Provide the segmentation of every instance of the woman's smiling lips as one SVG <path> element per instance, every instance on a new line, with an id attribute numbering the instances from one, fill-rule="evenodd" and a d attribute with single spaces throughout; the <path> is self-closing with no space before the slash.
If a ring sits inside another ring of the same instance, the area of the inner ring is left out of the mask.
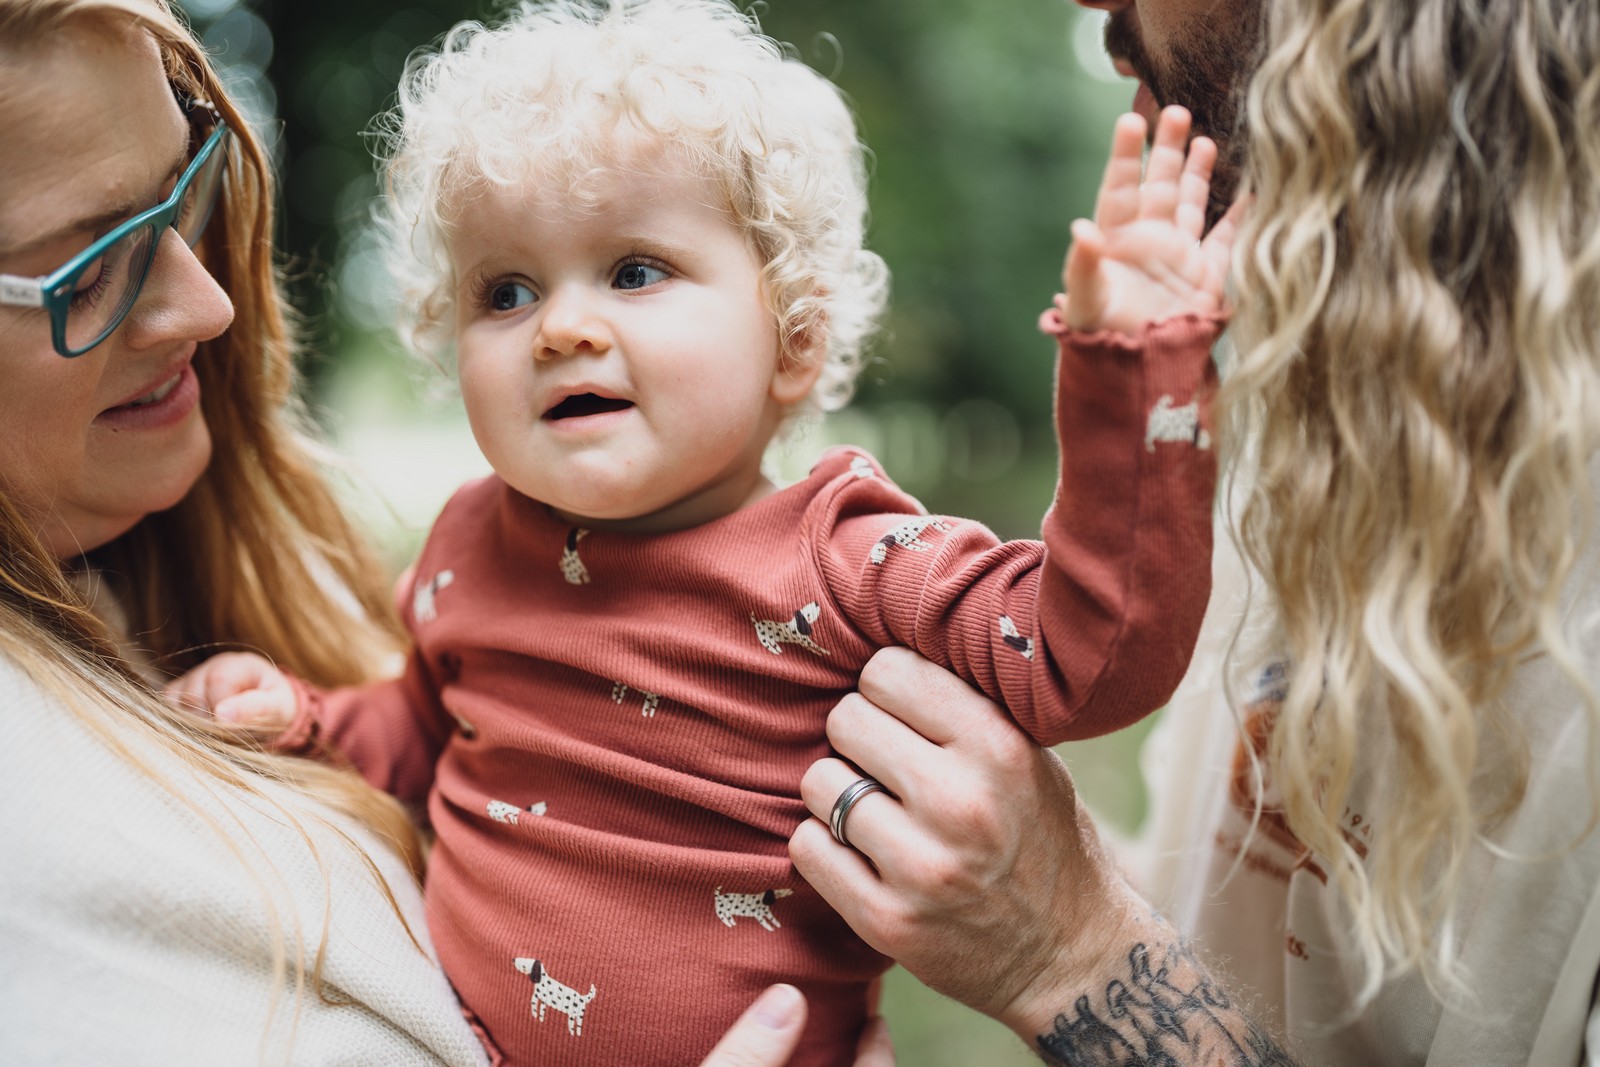
<path id="1" fill-rule="evenodd" d="M 192 365 L 192 348 L 177 366 L 167 372 L 163 378 L 143 388 L 140 392 L 101 412 L 94 420 L 95 424 L 115 430 L 156 429 L 177 424 L 187 417 L 198 404 L 200 393 L 199 383 Z"/>

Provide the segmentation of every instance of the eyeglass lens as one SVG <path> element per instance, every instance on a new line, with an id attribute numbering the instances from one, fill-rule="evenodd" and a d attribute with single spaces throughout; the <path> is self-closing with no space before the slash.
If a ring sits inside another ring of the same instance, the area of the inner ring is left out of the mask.
<path id="1" fill-rule="evenodd" d="M 139 293 L 161 237 L 149 226 L 140 226 L 113 244 L 79 276 L 66 317 L 65 341 L 73 350 L 82 350 L 98 342 L 126 315 Z M 226 146 L 219 144 L 186 188 L 171 225 L 186 243 L 192 247 L 199 239 L 214 208 L 225 168 Z"/>
<path id="2" fill-rule="evenodd" d="M 66 339 L 69 346 L 78 349 L 92 345 L 126 314 L 137 295 L 152 258 L 155 234 L 152 227 L 142 226 L 118 241 L 83 272 L 71 297 L 66 322 Z"/>

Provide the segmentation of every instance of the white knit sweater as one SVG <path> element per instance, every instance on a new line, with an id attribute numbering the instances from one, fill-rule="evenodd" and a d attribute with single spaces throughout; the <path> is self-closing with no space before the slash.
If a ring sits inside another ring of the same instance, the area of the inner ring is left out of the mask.
<path id="1" fill-rule="evenodd" d="M 0 889 L 0 1064 L 116 1064 L 120 1067 L 247 1064 L 340 1065 L 482 1064 L 486 1061 L 431 953 L 419 893 L 397 857 L 353 823 L 338 822 L 382 868 L 424 953 L 416 948 L 363 863 L 329 831 L 314 834 L 324 871 L 298 831 L 272 805 L 201 777 L 126 725 L 117 730 L 117 740 L 174 786 L 162 786 L 104 743 L 10 660 L 0 656 Z M 265 887 L 287 931 L 298 921 L 311 954 L 323 933 L 325 904 L 331 907 L 324 971 L 324 1001 L 309 991 L 300 997 L 271 976 L 268 910 L 255 880 L 214 829 L 184 801 L 194 801 L 253 857 L 271 856 Z M 285 787 L 262 782 L 263 791 L 301 817 L 317 808 Z"/>

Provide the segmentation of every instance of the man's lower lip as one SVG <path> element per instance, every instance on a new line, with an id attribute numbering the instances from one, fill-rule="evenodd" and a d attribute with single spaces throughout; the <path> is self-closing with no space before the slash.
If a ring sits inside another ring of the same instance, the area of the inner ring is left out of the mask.
<path id="1" fill-rule="evenodd" d="M 1153 93 L 1147 84 L 1140 81 L 1131 103 L 1131 109 L 1153 123 L 1155 118 L 1160 113 L 1160 106 Z"/>
<path id="2" fill-rule="evenodd" d="M 126 404 L 104 411 L 94 420 L 96 424 L 115 430 L 157 429 L 173 425 L 185 419 L 198 403 L 200 395 L 199 384 L 192 363 L 184 367 L 178 382 L 166 396 L 154 403 L 142 405 Z"/>

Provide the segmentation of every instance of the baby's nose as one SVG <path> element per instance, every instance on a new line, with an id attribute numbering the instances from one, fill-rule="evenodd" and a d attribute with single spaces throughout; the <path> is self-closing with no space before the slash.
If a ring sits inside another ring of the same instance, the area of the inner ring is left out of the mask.
<path id="1" fill-rule="evenodd" d="M 588 352 L 602 352 L 610 348 L 610 332 L 609 325 L 593 297 L 569 290 L 559 290 L 549 294 L 542 316 L 539 343 L 541 357 L 547 359 Z"/>

